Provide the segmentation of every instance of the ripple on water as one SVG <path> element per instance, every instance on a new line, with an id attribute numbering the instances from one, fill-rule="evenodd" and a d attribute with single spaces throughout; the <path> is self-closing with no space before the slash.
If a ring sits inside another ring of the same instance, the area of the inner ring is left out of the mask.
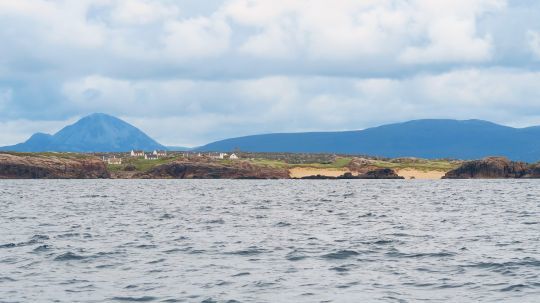
<path id="1" fill-rule="evenodd" d="M 464 302 L 537 302 L 540 288 L 540 240 L 538 233 L 540 188 L 537 181 L 467 181 L 407 182 L 361 181 L 333 182 L 206 180 L 40 180 L 25 181 L 2 180 L 0 187 L 0 289 L 6 290 L 1 299 L 22 302 L 208 302 L 364 302 L 366 298 L 383 302 L 445 302 L 452 298 Z"/>
<path id="2" fill-rule="evenodd" d="M 360 253 L 356 251 L 352 250 L 340 250 L 338 251 L 322 255 L 322 258 L 326 259 L 330 259 L 330 260 L 334 259 L 336 260 L 345 259 L 356 256 L 360 255 Z"/>
<path id="3" fill-rule="evenodd" d="M 249 247 L 249 248 L 241 250 L 233 251 L 225 253 L 226 254 L 231 255 L 250 256 L 259 255 L 264 253 L 268 251 L 267 250 L 256 247 Z"/>
<path id="4" fill-rule="evenodd" d="M 111 299 L 115 301 L 132 302 L 149 302 L 157 300 L 158 298 L 151 296 L 134 297 L 126 296 L 116 296 L 118 297 L 114 297 Z"/>
<path id="5" fill-rule="evenodd" d="M 54 261 L 66 261 L 79 260 L 83 260 L 89 257 L 85 256 L 84 256 L 76 254 L 72 252 L 66 252 L 54 258 Z"/>

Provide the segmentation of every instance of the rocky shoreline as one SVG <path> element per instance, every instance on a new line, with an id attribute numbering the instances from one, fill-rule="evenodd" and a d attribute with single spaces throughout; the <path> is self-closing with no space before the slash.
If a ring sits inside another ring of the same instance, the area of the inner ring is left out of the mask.
<path id="1" fill-rule="evenodd" d="M 540 178 L 540 166 L 537 164 L 529 164 L 522 162 L 511 161 L 503 157 L 491 157 L 483 159 L 465 162 L 459 167 L 446 173 L 443 179 L 506 179 L 529 178 Z"/>
<path id="2" fill-rule="evenodd" d="M 93 157 L 81 157 L 77 156 L 69 157 L 41 156 L 27 155 L 0 154 L 0 179 L 101 179 L 110 178 L 111 176 L 105 164 L 99 158 Z"/>
<path id="3" fill-rule="evenodd" d="M 404 179 L 393 168 L 375 167 L 371 161 L 364 162 L 354 159 L 349 163 L 350 171 L 331 176 L 318 174 L 295 177 L 291 177 L 291 172 L 289 168 L 281 166 L 275 166 L 240 160 L 236 161 L 222 162 L 204 158 L 193 159 L 185 158 L 174 159 L 169 162 L 155 165 L 144 170 L 139 170 L 134 166 L 130 165 L 114 170 L 101 159 L 95 156 L 86 154 L 52 153 L 41 154 L 23 153 L 0 153 L 0 179 L 147 179 L 301 179 L 308 180 L 373 179 Z M 480 160 L 468 161 L 446 172 L 443 179 L 499 179 L 540 178 L 540 165 L 511 161 L 505 158 L 497 157 L 491 157 Z"/>

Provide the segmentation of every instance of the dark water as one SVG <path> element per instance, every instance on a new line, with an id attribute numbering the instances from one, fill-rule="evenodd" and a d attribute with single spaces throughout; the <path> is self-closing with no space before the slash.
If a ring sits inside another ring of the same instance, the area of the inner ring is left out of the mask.
<path id="1" fill-rule="evenodd" d="M 12 181 L 0 181 L 0 302 L 367 302 L 540 302 L 540 183 L 536 181 L 280 181 L 188 180 Z"/>

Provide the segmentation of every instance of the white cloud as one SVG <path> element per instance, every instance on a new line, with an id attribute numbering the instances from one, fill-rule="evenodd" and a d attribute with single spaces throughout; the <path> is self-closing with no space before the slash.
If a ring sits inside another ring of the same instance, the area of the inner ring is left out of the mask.
<path id="1" fill-rule="evenodd" d="M 456 118 L 461 119 L 478 118 L 517 125 L 536 122 L 540 124 L 540 120 L 535 120 L 540 114 L 540 91 L 536 90 L 540 79 L 540 72 L 488 68 L 484 69 L 464 69 L 436 74 L 421 74 L 401 79 L 383 78 L 371 78 L 367 79 L 336 77 L 269 77 L 241 80 L 152 80 L 137 80 L 129 81 L 93 76 L 68 83 L 64 86 L 64 92 L 78 107 L 86 112 L 103 111 L 121 116 L 131 121 L 165 144 L 196 145 L 223 138 L 269 132 L 359 129 L 380 124 L 423 118 Z M 169 129 L 181 129 L 171 133 Z"/>
<path id="2" fill-rule="evenodd" d="M 12 100 L 13 90 L 10 88 L 4 88 L 0 87 L 0 110 L 1 110 L 7 107 Z"/>
<path id="3" fill-rule="evenodd" d="M 536 58 L 540 60 L 540 33 L 535 31 L 529 30 L 526 35 L 527 35 L 528 47 L 529 45 L 530 50 L 536 57 Z"/>
<path id="4" fill-rule="evenodd" d="M 164 19 L 173 18 L 178 17 L 180 11 L 178 7 L 170 4 L 167 4 L 156 1 L 142 0 L 117 0 L 112 7 L 110 15 L 113 22 L 125 25 L 142 25 L 155 22 Z"/>
<path id="5" fill-rule="evenodd" d="M 314 59 L 339 60 L 393 57 L 394 61 L 406 63 L 459 62 L 484 61 L 491 58 L 492 46 L 489 35 L 478 35 L 476 28 L 477 19 L 485 13 L 499 10 L 504 7 L 505 2 L 500 0 L 463 0 L 433 1 L 427 0 L 405 1 L 365 1 L 345 0 L 333 1 L 330 6 L 327 1 L 317 0 L 301 0 L 282 2 L 267 0 L 234 0 L 224 10 L 233 20 L 245 26 L 258 28 L 259 32 L 249 37 L 240 49 L 253 55 L 263 57 L 283 57 L 288 56 L 294 58 L 307 54 Z"/>
<path id="6" fill-rule="evenodd" d="M 289 0 L 231 0 L 211 3 L 159 0 L 0 0 L 0 39 L 5 47 L 0 48 L 0 87 L 9 87 L 0 91 L 0 119 L 50 119 L 53 113 L 59 119 L 95 112 L 108 112 L 138 123 L 165 144 L 201 144 L 214 139 L 264 132 L 344 129 L 356 129 L 389 122 L 428 117 L 467 118 L 475 117 L 516 124 L 533 123 L 540 114 L 540 97 L 536 87 L 540 80 L 533 58 L 540 59 L 540 34 L 533 13 L 539 6 L 522 2 L 518 8 L 512 1 L 496 0 Z M 164 132 L 162 125 L 182 127 L 180 132 Z M 187 6 L 197 6 L 196 13 L 189 14 Z M 520 25 L 508 24 L 509 20 L 519 20 Z"/>
<path id="7" fill-rule="evenodd" d="M 229 25 L 220 16 L 213 16 L 209 18 L 205 17 L 200 17 L 179 21 L 170 21 L 165 24 L 165 30 L 166 34 L 163 42 L 166 48 L 166 52 L 173 58 L 201 58 L 219 55 L 228 50 L 231 31 Z"/>

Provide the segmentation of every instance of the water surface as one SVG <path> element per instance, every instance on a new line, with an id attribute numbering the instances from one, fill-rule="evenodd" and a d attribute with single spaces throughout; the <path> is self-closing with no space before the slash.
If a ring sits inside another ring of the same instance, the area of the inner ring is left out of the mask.
<path id="1" fill-rule="evenodd" d="M 0 302 L 419 302 L 540 302 L 540 182 L 532 180 L 473 181 L 333 180 L 328 181 L 306 180 L 253 181 L 225 180 L 2 180 L 0 184 Z"/>

